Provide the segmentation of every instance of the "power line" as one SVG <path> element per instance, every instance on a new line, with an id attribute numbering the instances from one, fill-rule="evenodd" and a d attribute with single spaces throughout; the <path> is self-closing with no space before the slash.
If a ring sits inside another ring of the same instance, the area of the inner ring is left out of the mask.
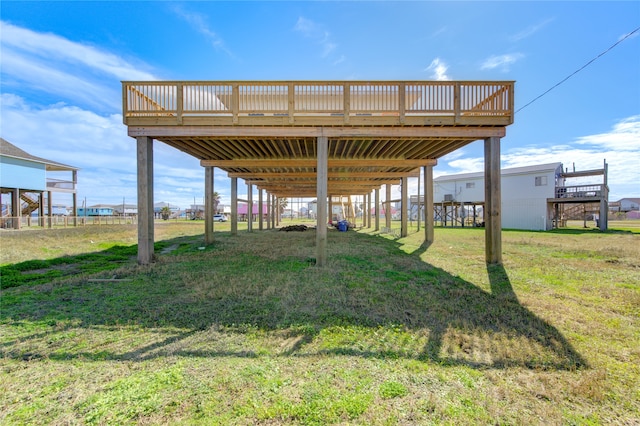
<path id="1" fill-rule="evenodd" d="M 554 89 L 562 84 L 570 78 L 588 66 L 599 58 L 607 53 L 619 44 L 640 30 L 640 26 L 631 32 L 627 34 L 622 38 L 581 67 L 547 90 L 514 112 L 517 113 L 526 107 L 530 105 Z"/>

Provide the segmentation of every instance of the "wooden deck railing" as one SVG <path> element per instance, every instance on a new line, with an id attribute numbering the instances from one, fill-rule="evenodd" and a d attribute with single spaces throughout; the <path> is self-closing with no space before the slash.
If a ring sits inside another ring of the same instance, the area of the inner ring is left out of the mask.
<path id="1" fill-rule="evenodd" d="M 76 188 L 76 184 L 72 181 L 55 179 L 51 178 L 47 178 L 46 183 L 47 189 L 53 191 L 66 191 L 64 192 L 74 191 Z"/>
<path id="2" fill-rule="evenodd" d="M 601 184 L 597 184 L 595 185 L 587 185 L 565 186 L 556 188 L 556 198 L 608 198 L 608 189 L 607 185 Z"/>
<path id="3" fill-rule="evenodd" d="M 278 124 L 308 124 L 300 121 L 303 117 L 327 117 L 336 122 L 347 125 L 355 117 L 387 117 L 387 124 L 405 124 L 406 120 L 418 117 L 452 117 L 452 125 L 464 118 L 489 119 L 487 123 L 479 121 L 480 124 L 492 124 L 491 119 L 499 118 L 498 124 L 509 124 L 513 121 L 514 85 L 513 81 L 491 82 L 471 82 L 467 81 L 447 82 L 438 81 L 318 82 L 250 82 L 228 81 L 195 81 L 191 82 L 123 82 L 123 111 L 125 124 L 132 124 L 129 119 L 150 117 L 155 119 L 154 124 L 172 123 L 182 124 L 184 119 L 205 117 L 214 118 L 228 118 L 234 125 L 245 117 L 251 117 L 253 123 L 260 123 L 260 117 L 272 117 L 271 121 Z"/>

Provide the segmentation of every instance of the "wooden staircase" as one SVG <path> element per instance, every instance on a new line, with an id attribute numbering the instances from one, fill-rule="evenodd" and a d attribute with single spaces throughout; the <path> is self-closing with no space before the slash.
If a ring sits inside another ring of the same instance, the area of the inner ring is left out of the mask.
<path id="1" fill-rule="evenodd" d="M 564 205 L 562 210 L 563 210 L 561 215 L 564 220 L 584 220 L 587 215 L 592 214 L 599 214 L 600 208 L 599 203 L 587 203 L 583 204 Z"/>
<path id="2" fill-rule="evenodd" d="M 332 205 L 336 206 L 340 206 L 341 212 L 339 215 L 338 220 L 347 220 L 350 224 L 355 224 L 356 220 L 356 213 L 354 204 L 351 196 L 332 196 Z"/>
<path id="3" fill-rule="evenodd" d="M 34 200 L 31 196 L 26 193 L 20 193 L 20 197 L 23 202 L 22 205 L 21 214 L 28 216 L 35 211 L 39 209 L 40 204 L 38 199 Z"/>

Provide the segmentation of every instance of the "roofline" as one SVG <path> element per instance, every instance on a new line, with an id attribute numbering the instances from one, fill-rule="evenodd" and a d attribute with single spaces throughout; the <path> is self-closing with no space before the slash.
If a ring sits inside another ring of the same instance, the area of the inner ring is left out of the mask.
<path id="1" fill-rule="evenodd" d="M 79 168 L 55 162 L 37 157 L 30 158 L 18 156 L 10 155 L 2 153 L 0 156 L 5 157 L 29 161 L 42 164 L 54 166 L 67 170 L 72 171 L 77 171 L 81 169 Z M 63 169 L 59 171 L 64 171 Z"/>
<path id="2" fill-rule="evenodd" d="M 509 175 L 523 173 L 529 169 L 537 171 L 549 171 L 554 170 L 563 165 L 560 161 L 556 163 L 549 163 L 538 165 L 526 166 L 509 168 L 501 169 L 500 174 L 503 175 Z M 483 178 L 485 174 L 484 172 L 471 172 L 469 173 L 449 174 L 440 176 L 434 179 L 434 181 L 439 181 L 463 179 L 476 178 Z"/>

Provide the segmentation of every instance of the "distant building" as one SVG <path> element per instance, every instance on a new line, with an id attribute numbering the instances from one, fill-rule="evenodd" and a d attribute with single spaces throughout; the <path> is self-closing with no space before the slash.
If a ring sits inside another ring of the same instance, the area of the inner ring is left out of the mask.
<path id="1" fill-rule="evenodd" d="M 76 208 L 77 172 L 78 168 L 32 155 L 0 137 L 0 204 L 2 204 L 2 226 L 19 229 L 21 225 L 20 218 L 36 214 L 41 217 L 57 214 L 53 208 L 53 193 L 71 193 L 73 206 L 72 210 Z"/>
<path id="2" fill-rule="evenodd" d="M 159 202 L 154 204 L 154 216 L 157 218 L 161 217 L 162 211 L 165 207 L 169 208 L 170 212 L 170 217 L 173 218 L 180 217 L 183 213 L 180 208 L 177 204 L 173 204 L 166 202 Z M 137 207 L 136 212 L 137 214 Z"/>
<path id="3" fill-rule="evenodd" d="M 115 204 L 117 205 L 112 205 L 114 215 L 123 216 L 137 216 L 138 211 L 138 207 L 137 204 Z"/>
<path id="4" fill-rule="evenodd" d="M 640 210 L 640 198 L 623 198 L 617 201 L 618 204 L 619 202 L 619 211 L 625 212 L 636 211 Z"/>
<path id="5" fill-rule="evenodd" d="M 238 203 L 237 210 L 238 220 L 243 221 L 247 221 L 248 215 L 248 203 Z M 259 220 L 259 204 L 253 202 L 252 207 L 252 217 L 253 221 Z M 263 219 L 266 219 L 268 217 L 268 213 L 267 204 L 263 202 Z"/>
<path id="6" fill-rule="evenodd" d="M 77 216 L 81 217 L 90 216 L 92 217 L 97 216 L 114 216 L 114 209 L 113 205 L 107 205 L 99 204 L 94 206 L 82 207 L 77 209 Z"/>
<path id="7" fill-rule="evenodd" d="M 605 218 L 597 225 L 602 229 L 606 229 L 606 219 L 608 208 L 608 188 L 606 184 L 607 164 L 603 169 L 582 171 L 564 171 L 562 163 L 546 164 L 506 169 L 501 170 L 501 198 L 502 228 L 533 230 L 547 230 L 564 225 L 568 219 Z M 483 224 L 484 192 L 484 172 L 441 176 L 434 180 L 434 205 L 438 218 L 446 222 L 476 226 Z M 591 178 L 595 176 L 603 176 L 601 183 L 566 185 L 569 180 Z"/>

